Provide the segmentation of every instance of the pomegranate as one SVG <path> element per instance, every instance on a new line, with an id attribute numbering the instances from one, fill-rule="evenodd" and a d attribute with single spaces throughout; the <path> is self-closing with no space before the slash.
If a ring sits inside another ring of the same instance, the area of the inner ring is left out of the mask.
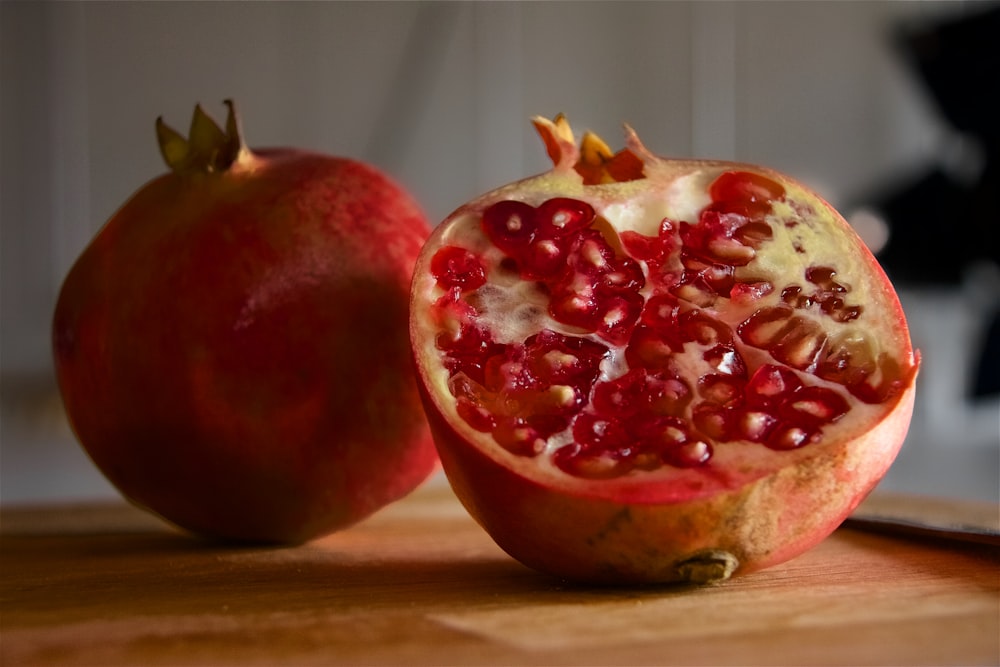
<path id="1" fill-rule="evenodd" d="M 294 149 L 251 150 L 244 144 L 233 105 L 229 103 L 224 130 L 196 106 L 188 140 L 158 120 L 159 144 L 171 171 L 145 184 L 107 222 L 66 275 L 53 316 L 54 365 L 69 421 L 85 451 L 125 497 L 190 531 L 223 539 L 298 543 L 356 522 L 418 486 L 438 465 L 415 381 L 406 329 L 410 272 L 431 228 L 413 199 L 383 174 L 362 162 Z"/>
<path id="2" fill-rule="evenodd" d="M 566 119 L 534 120 L 555 165 L 551 171 L 497 189 L 459 208 L 433 232 L 417 262 L 411 294 L 410 333 L 425 405 L 445 472 L 466 508 L 504 550 L 527 565 L 566 579 L 595 583 L 709 582 L 765 568 L 798 555 L 831 533 L 884 475 L 900 447 L 910 421 L 918 361 L 896 293 L 870 252 L 837 213 L 808 188 L 773 170 L 731 162 L 663 159 L 649 152 L 626 126 L 627 147 L 616 153 L 590 132 L 577 144 Z"/>

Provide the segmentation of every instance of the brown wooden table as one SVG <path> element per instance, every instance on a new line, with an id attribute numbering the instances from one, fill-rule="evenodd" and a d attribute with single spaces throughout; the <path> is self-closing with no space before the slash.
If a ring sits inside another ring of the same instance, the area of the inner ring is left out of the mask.
<path id="1" fill-rule="evenodd" d="M 4 665 L 625 665 L 1000 664 L 1000 549 L 994 546 L 878 534 L 843 528 L 811 552 L 774 569 L 706 588 L 603 589 L 571 586 L 536 573 L 507 557 L 468 517 L 443 483 L 432 482 L 405 500 L 350 529 L 296 548 L 237 548 L 195 540 L 124 504 L 4 508 L 0 522 L 0 663 Z"/>

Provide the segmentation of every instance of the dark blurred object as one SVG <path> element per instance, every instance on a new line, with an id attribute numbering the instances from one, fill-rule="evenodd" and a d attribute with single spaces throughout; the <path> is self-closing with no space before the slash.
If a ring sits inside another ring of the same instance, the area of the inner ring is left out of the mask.
<path id="1" fill-rule="evenodd" d="M 1000 309 L 994 314 L 987 328 L 982 344 L 981 354 L 972 389 L 972 396 L 977 397 L 993 395 L 1000 392 Z"/>
<path id="2" fill-rule="evenodd" d="M 900 40 L 905 56 L 922 79 L 944 116 L 956 130 L 979 137 L 995 154 L 1000 138 L 1000 126 L 997 122 L 996 93 L 1000 78 L 1000 49 L 997 41 L 1000 36 L 1000 5 L 981 3 L 989 8 L 985 10 L 971 8 L 965 16 L 928 27 L 903 32 Z M 970 3 L 965 7 L 974 7 L 976 3 Z"/>
<path id="3" fill-rule="evenodd" d="M 898 285 L 960 287 L 971 267 L 987 263 L 1000 268 L 1000 123 L 996 100 L 1000 84 L 1000 3 L 967 3 L 959 17 L 901 30 L 895 35 L 895 43 L 909 68 L 918 76 L 946 122 L 954 129 L 961 146 L 958 163 L 943 151 L 936 162 L 925 165 L 915 178 L 870 197 L 866 203 L 880 211 L 888 227 L 889 240 L 877 255 L 889 275 Z M 1000 394 L 1000 313 L 995 310 L 985 312 L 978 360 L 969 392 L 972 399 Z M 993 304 L 1000 304 L 999 294 Z"/>
<path id="4" fill-rule="evenodd" d="M 957 169 L 942 157 L 940 163 L 927 165 L 918 177 L 872 198 L 872 203 L 883 215 L 889 227 L 889 240 L 878 256 L 893 280 L 905 284 L 928 285 L 958 285 L 968 265 L 982 260 L 1000 263 L 1000 243 L 996 242 L 1000 207 L 1000 124 L 995 100 L 1000 84 L 1000 5 L 983 3 L 987 8 L 971 9 L 960 17 L 922 27 L 903 30 L 896 35 L 896 43 L 909 67 L 917 74 L 945 119 L 973 149 L 978 159 L 972 168 Z"/>

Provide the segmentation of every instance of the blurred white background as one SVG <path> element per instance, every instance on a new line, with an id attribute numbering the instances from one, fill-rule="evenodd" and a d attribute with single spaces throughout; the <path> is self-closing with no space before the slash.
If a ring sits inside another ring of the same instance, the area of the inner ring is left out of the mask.
<path id="1" fill-rule="evenodd" d="M 983 2 L 461 2 L 220 2 L 0 2 L 0 221 L 2 257 L 0 499 L 4 503 L 115 497 L 69 433 L 51 376 L 48 326 L 58 289 L 68 268 L 98 228 L 133 191 L 163 171 L 152 124 L 158 115 L 184 133 L 196 101 L 222 121 L 224 98 L 236 99 L 251 146 L 295 146 L 368 160 L 408 187 L 435 221 L 478 192 L 546 168 L 546 156 L 529 123 L 531 115 L 565 112 L 578 130 L 591 129 L 619 147 L 623 121 L 634 126 L 651 149 L 660 154 L 728 158 L 761 163 L 798 175 L 847 212 L 873 187 L 947 154 L 963 157 L 963 139 L 955 134 L 889 42 L 892 30 L 980 10 Z M 1000 495 L 1000 398 L 968 399 L 974 351 L 998 294 L 994 267 L 982 267 L 956 286 L 900 288 L 915 342 L 925 355 L 916 414 L 904 452 L 883 485 L 888 489 L 989 500 Z"/>

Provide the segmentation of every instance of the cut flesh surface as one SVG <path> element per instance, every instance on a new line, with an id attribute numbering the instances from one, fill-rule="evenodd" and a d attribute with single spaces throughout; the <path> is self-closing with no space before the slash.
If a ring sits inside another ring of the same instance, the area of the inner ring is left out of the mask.
<path id="1" fill-rule="evenodd" d="M 416 272 L 411 328 L 425 382 L 452 426 L 496 461 L 526 477 L 576 493 L 639 502 L 686 500 L 736 488 L 865 433 L 889 413 L 915 378 L 916 363 L 896 295 L 869 252 L 837 213 L 804 186 L 767 170 L 732 163 L 664 161 L 647 154 L 632 136 L 625 180 L 567 168 L 564 159 L 553 172 L 501 189 L 459 210 L 438 229 Z"/>

